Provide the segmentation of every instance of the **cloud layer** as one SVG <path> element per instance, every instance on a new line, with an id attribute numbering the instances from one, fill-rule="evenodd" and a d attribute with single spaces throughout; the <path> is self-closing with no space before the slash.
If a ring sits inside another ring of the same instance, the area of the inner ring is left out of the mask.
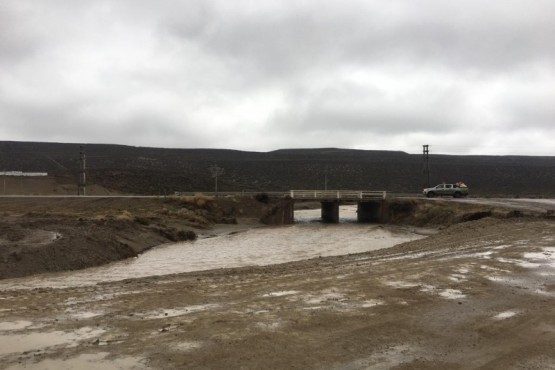
<path id="1" fill-rule="evenodd" d="M 193 0 L 186 1 L 106 0 L 78 2 L 67 0 L 4 0 L 0 5 L 0 134 L 3 140 L 23 140 L 110 143 L 170 147 L 202 147 L 265 150 L 298 147 L 340 147 L 400 150 L 417 153 L 423 144 L 431 144 L 431 151 L 446 153 L 554 155 L 555 141 L 555 2 L 540 0 L 530 3 L 508 0 L 454 2 L 441 0 L 341 1 L 253 1 Z"/>

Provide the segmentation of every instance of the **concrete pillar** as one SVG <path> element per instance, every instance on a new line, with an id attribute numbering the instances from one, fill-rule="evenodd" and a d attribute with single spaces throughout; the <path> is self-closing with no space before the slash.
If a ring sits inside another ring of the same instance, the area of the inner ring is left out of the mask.
<path id="1" fill-rule="evenodd" d="M 388 223 L 391 221 L 390 216 L 391 213 L 390 208 L 390 202 L 387 200 L 382 200 L 381 205 L 381 211 L 380 222 L 384 223 Z"/>
<path id="2" fill-rule="evenodd" d="M 284 214 L 284 224 L 293 224 L 294 222 L 294 214 L 295 206 L 294 208 L 295 203 L 294 200 L 291 200 L 286 203 L 287 205 Z"/>
<path id="3" fill-rule="evenodd" d="M 374 201 L 358 202 L 357 213 L 357 221 L 363 223 L 376 222 L 380 222 L 382 219 L 382 200 L 378 201 Z"/>
<path id="4" fill-rule="evenodd" d="M 262 211 L 262 215 L 260 219 L 264 224 L 272 225 L 293 224 L 294 222 L 294 200 L 284 199 L 264 206 L 261 210 Z"/>
<path id="5" fill-rule="evenodd" d="M 325 201 L 321 202 L 321 217 L 323 222 L 332 223 L 339 223 L 339 202 L 337 201 Z"/>

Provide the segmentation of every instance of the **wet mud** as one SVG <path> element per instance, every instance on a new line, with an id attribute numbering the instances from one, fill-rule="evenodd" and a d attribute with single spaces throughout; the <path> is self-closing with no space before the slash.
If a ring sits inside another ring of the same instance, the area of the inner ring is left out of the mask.
<path id="1" fill-rule="evenodd" d="M 555 366 L 555 222 L 549 217 L 487 217 L 440 227 L 439 232 L 391 247 L 357 253 L 333 255 L 267 265 L 216 269 L 102 282 L 86 285 L 3 285 L 0 294 L 0 368 L 15 369 L 73 368 L 128 369 L 227 369 L 232 368 L 321 369 L 549 369 Z M 316 225 L 309 220 L 301 230 L 310 230 L 306 238 L 311 239 Z M 288 245 L 287 238 L 273 235 L 276 244 Z M 215 239 L 227 237 L 214 231 Z M 371 246 L 375 240 L 369 237 L 365 242 Z M 229 237 L 239 240 L 241 233 Z"/>

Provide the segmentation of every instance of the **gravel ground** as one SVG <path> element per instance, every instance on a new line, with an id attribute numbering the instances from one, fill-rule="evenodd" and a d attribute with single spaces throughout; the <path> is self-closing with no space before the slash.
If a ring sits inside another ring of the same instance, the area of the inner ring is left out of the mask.
<path id="1" fill-rule="evenodd" d="M 75 368 L 134 369 L 173 369 L 177 368 L 212 369 L 514 369 L 555 369 L 555 221 L 544 218 L 517 218 L 501 219 L 489 217 L 454 225 L 426 238 L 367 253 L 321 258 L 270 266 L 227 269 L 137 279 L 71 288 L 4 289 L 0 294 L 0 368 L 13 369 Z"/>

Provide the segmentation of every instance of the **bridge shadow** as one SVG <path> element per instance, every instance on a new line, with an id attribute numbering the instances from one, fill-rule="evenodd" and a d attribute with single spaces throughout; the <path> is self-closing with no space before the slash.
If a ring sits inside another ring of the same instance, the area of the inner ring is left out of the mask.
<path id="1" fill-rule="evenodd" d="M 381 223 L 384 219 L 384 212 L 385 208 L 384 201 L 378 200 L 359 202 L 326 201 L 318 202 L 309 202 L 310 206 L 303 209 L 302 202 L 298 202 L 292 206 L 291 220 L 295 223 L 328 223 L 332 224 L 343 223 Z"/>

